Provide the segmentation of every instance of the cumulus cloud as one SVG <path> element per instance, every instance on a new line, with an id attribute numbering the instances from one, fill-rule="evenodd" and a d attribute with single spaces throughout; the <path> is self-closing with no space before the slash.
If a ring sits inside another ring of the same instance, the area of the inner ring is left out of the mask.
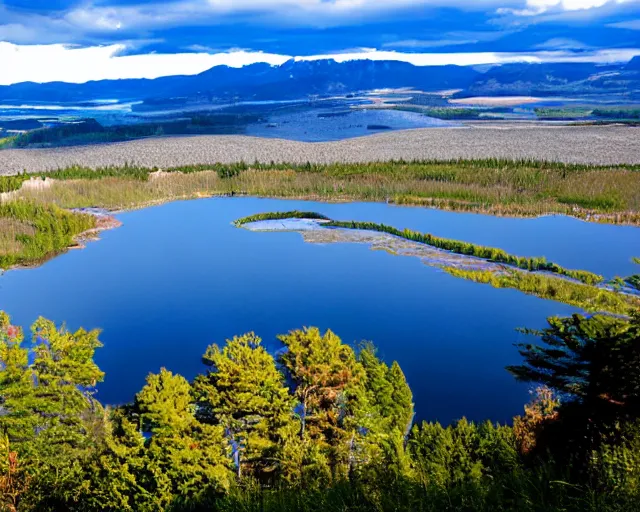
<path id="1" fill-rule="evenodd" d="M 196 74 L 217 65 L 237 67 L 259 62 L 279 65 L 292 58 L 291 56 L 245 51 L 235 51 L 224 53 L 140 54 L 136 55 L 124 55 L 125 45 L 120 44 L 104 46 L 77 48 L 57 44 L 24 46 L 0 42 L 0 85 L 29 81 L 39 82 L 62 81 L 80 83 L 92 80 L 134 78 L 155 78 L 168 75 L 187 75 Z M 517 62 L 592 62 L 603 63 L 627 61 L 640 53 L 640 49 L 618 49 L 576 53 L 564 51 L 550 51 L 526 53 L 505 53 L 489 52 L 467 53 L 403 53 L 391 51 L 364 50 L 335 54 L 295 57 L 298 61 L 330 59 L 340 62 L 363 59 L 376 60 L 392 60 L 406 62 L 421 66 L 431 65 L 435 66 L 452 64 L 465 65 L 499 64 Z"/>

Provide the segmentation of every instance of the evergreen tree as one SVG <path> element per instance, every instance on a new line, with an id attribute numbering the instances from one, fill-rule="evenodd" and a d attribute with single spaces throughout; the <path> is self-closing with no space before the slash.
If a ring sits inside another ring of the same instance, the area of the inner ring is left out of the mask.
<path id="1" fill-rule="evenodd" d="M 194 392 L 198 405 L 197 413 L 200 420 L 208 424 L 222 427 L 231 445 L 238 475 L 249 474 L 262 478 L 268 478 L 280 467 L 281 451 L 285 439 L 299 428 L 293 417 L 293 399 L 285 385 L 284 378 L 277 368 L 273 358 L 262 345 L 262 340 L 252 332 L 228 341 L 224 348 L 214 345 L 208 347 L 202 360 L 210 369 L 206 375 L 198 376 L 194 382 Z"/>
<path id="2" fill-rule="evenodd" d="M 598 315 L 587 317 L 577 315 L 567 318 L 549 318 L 549 328 L 537 333 L 545 345 L 519 344 L 520 352 L 525 359 L 524 365 L 508 367 L 509 371 L 522 381 L 540 383 L 554 391 L 562 399 L 556 413 L 537 428 L 536 452 L 550 450 L 578 471 L 586 471 L 594 454 L 605 444 L 624 445 L 632 442 L 625 433 L 627 426 L 640 421 L 640 314 L 636 313 L 629 319 Z"/>
<path id="3" fill-rule="evenodd" d="M 0 374 L 0 433 L 7 436 L 19 460 L 26 460 L 24 469 L 33 479 L 23 503 L 25 507 L 36 505 L 41 510 L 54 510 L 61 507 L 61 503 L 77 501 L 83 493 L 84 464 L 92 457 L 96 446 L 104 441 L 104 408 L 93 398 L 95 385 L 103 378 L 103 374 L 93 360 L 94 351 L 101 345 L 98 339 L 99 332 L 80 329 L 73 334 L 62 328 L 57 328 L 53 322 L 40 318 L 32 325 L 33 344 L 30 350 L 22 346 L 23 336 L 19 329 L 11 325 L 8 315 L 0 312 L 0 363 L 2 367 Z"/>
<path id="4" fill-rule="evenodd" d="M 339 337 L 329 330 L 323 335 L 315 328 L 294 331 L 278 337 L 286 346 L 286 352 L 281 355 L 280 359 L 296 386 L 295 395 L 300 404 L 301 428 L 300 432 L 301 438 L 310 440 L 326 453 L 332 474 L 337 477 L 346 475 L 353 466 L 354 449 L 360 426 L 357 420 L 361 406 L 366 375 L 353 350 L 342 342 Z"/>
<path id="5" fill-rule="evenodd" d="M 137 396 L 134 409 L 138 414 L 142 430 L 152 435 L 146 444 L 144 465 L 139 472 L 138 484 L 148 489 L 156 498 L 156 504 L 164 508 L 171 504 L 196 502 L 206 496 L 229 488 L 232 478 L 222 426 L 201 424 L 195 417 L 196 408 L 192 402 L 191 387 L 184 377 L 175 375 L 163 368 L 160 373 L 149 375 L 145 386 Z"/>
<path id="6" fill-rule="evenodd" d="M 364 384 L 365 395 L 360 401 L 360 415 L 357 419 L 360 430 L 359 440 L 362 447 L 364 462 L 373 467 L 388 467 L 392 465 L 397 472 L 403 474 L 407 472 L 409 467 L 404 448 L 405 440 L 408 435 L 413 416 L 412 394 L 406 382 L 405 377 L 396 361 L 390 367 L 378 358 L 375 347 L 369 342 L 361 347 L 358 358 L 365 371 L 366 377 Z M 376 478 L 380 475 L 372 475 Z"/>
<path id="7" fill-rule="evenodd" d="M 525 361 L 524 365 L 507 367 L 510 372 L 520 381 L 539 383 L 551 389 L 564 398 L 564 402 L 577 402 L 592 416 L 591 421 L 631 421 L 640 418 L 640 312 L 627 319 L 598 315 L 587 317 L 577 315 L 567 318 L 549 318 L 549 327 L 541 332 L 537 332 L 546 346 L 527 344 L 517 345 Z"/>

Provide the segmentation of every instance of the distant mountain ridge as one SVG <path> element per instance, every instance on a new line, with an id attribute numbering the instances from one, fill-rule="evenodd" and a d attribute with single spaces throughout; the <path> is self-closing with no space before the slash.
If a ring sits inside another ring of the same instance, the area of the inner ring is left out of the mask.
<path id="1" fill-rule="evenodd" d="M 229 99 L 252 100 L 284 100 L 318 96 L 323 97 L 373 89 L 409 87 L 426 91 L 436 91 L 446 89 L 460 89 L 463 96 L 480 95 L 533 95 L 548 96 L 556 94 L 617 94 L 632 99 L 640 99 L 640 58 L 636 57 L 626 64 L 600 65 L 589 63 L 508 64 L 490 67 L 485 73 L 467 66 L 415 66 L 406 62 L 357 60 L 339 63 L 333 60 L 298 61 L 290 60 L 279 66 L 258 63 L 240 68 L 217 66 L 197 75 L 189 76 L 172 76 L 153 79 L 131 79 L 94 81 L 81 84 L 58 82 L 40 84 L 29 82 L 0 87 L 0 100 L 6 102 L 78 102 L 102 99 L 137 100 L 159 100 L 173 98 L 199 100 Z"/>

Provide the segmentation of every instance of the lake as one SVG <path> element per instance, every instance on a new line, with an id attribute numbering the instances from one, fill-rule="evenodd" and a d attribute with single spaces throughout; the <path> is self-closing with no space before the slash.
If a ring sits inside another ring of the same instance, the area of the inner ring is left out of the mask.
<path id="1" fill-rule="evenodd" d="M 191 378 L 204 369 L 199 359 L 208 344 L 254 330 L 274 353 L 282 347 L 274 336 L 307 325 L 333 329 L 345 342 L 374 341 L 385 361 L 399 360 L 413 391 L 418 419 L 448 421 L 465 416 L 474 420 L 490 419 L 503 422 L 522 412 L 529 388 L 516 382 L 503 368 L 521 360 L 513 344 L 525 339 L 516 327 L 543 328 L 547 316 L 572 314 L 576 308 L 505 289 L 501 290 L 459 279 L 407 257 L 395 257 L 360 244 L 307 244 L 297 232 L 260 233 L 236 228 L 230 223 L 237 218 L 260 212 L 296 209 L 318 211 L 338 220 L 367 220 L 503 248 L 511 253 L 529 256 L 543 255 L 564 266 L 595 271 L 610 277 L 634 273 L 631 256 L 640 256 L 640 231 L 633 227 L 592 224 L 561 216 L 532 219 L 513 219 L 371 203 L 332 204 L 251 198 L 215 198 L 180 202 L 119 214 L 123 227 L 103 233 L 100 241 L 60 256 L 35 269 L 9 271 L 0 278 L 0 306 L 13 316 L 14 322 L 28 327 L 40 314 L 57 322 L 66 321 L 69 329 L 102 327 L 104 347 L 97 352 L 96 360 L 107 376 L 97 395 L 104 403 L 117 404 L 129 401 L 143 385 L 147 374 L 165 367 Z"/>

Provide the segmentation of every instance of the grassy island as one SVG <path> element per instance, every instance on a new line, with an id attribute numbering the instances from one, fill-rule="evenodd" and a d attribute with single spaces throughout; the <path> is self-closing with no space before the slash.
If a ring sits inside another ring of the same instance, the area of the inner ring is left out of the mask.
<path id="1" fill-rule="evenodd" d="M 96 385 L 106 377 L 93 358 L 102 345 L 97 330 L 72 332 L 40 317 L 32 327 L 33 343 L 26 343 L 23 331 L 0 310 L 0 511 L 48 512 L 67 511 L 348 512 L 633 512 L 640 500 L 640 364 L 640 313 L 626 320 L 607 316 L 550 318 L 535 343 L 519 344 L 522 363 L 506 368 L 517 380 L 539 386 L 530 404 L 509 424 L 475 423 L 462 419 L 446 426 L 429 420 L 414 424 L 413 394 L 399 363 L 382 361 L 371 342 L 356 348 L 344 343 L 334 332 L 308 328 L 277 336 L 281 347 L 275 358 L 253 332 L 205 348 L 202 372 L 191 380 L 165 369 L 149 374 L 142 389 L 126 404 L 110 408 L 96 399 Z"/>
<path id="2" fill-rule="evenodd" d="M 579 307 L 587 311 L 603 311 L 619 314 L 627 314 L 632 310 L 640 306 L 640 298 L 618 292 L 598 285 L 604 282 L 604 277 L 588 271 L 569 269 L 548 261 L 543 257 L 523 257 L 511 255 L 500 249 L 482 246 L 465 242 L 437 237 L 430 234 L 424 234 L 407 229 L 403 230 L 381 224 L 366 222 L 330 220 L 322 214 L 311 212 L 291 211 L 287 212 L 273 212 L 258 214 L 236 220 L 234 224 L 239 227 L 249 223 L 264 220 L 301 218 L 326 220 L 323 226 L 330 228 L 353 229 L 380 232 L 461 255 L 472 256 L 490 262 L 500 264 L 500 271 L 486 270 L 465 270 L 445 267 L 446 271 L 454 276 L 492 285 L 498 288 L 512 288 L 547 299 L 555 300 Z"/>

